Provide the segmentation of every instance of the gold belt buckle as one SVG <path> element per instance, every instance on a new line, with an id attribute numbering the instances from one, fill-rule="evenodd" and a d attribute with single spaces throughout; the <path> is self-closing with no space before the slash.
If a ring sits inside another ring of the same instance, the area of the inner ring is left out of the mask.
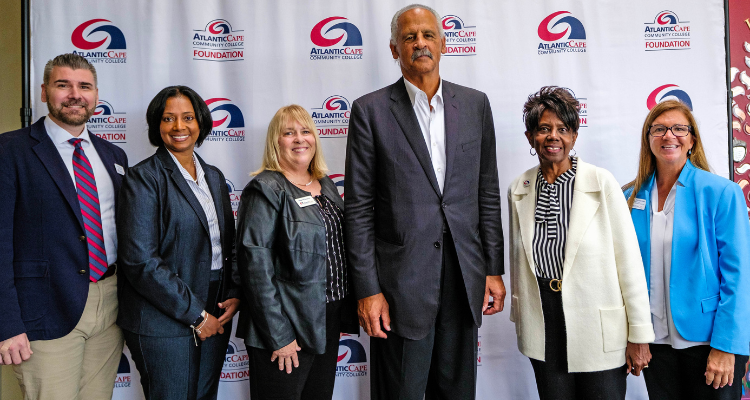
<path id="1" fill-rule="evenodd" d="M 551 290 L 555 292 L 560 292 L 561 290 L 561 286 L 562 280 L 560 279 L 551 279 L 549 285 Z"/>

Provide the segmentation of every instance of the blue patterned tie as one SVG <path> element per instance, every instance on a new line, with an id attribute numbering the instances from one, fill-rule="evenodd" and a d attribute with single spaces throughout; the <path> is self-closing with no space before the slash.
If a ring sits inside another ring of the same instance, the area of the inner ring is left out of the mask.
<path id="1" fill-rule="evenodd" d="M 89 253 L 90 281 L 96 283 L 107 270 L 108 266 L 103 234 L 98 193 L 95 179 L 92 167 L 81 145 L 83 139 L 70 139 L 69 142 L 75 147 L 72 161 L 79 203 L 85 228 Z"/>

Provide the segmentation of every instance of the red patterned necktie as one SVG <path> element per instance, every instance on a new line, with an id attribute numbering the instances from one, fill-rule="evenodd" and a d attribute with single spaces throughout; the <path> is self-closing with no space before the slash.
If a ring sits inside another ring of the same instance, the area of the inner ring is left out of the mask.
<path id="1" fill-rule="evenodd" d="M 87 236 L 90 273 L 90 282 L 97 282 L 107 270 L 108 266 L 103 234 L 98 193 L 93 169 L 81 145 L 83 139 L 70 139 L 69 142 L 75 147 L 72 161 L 79 203 Z"/>

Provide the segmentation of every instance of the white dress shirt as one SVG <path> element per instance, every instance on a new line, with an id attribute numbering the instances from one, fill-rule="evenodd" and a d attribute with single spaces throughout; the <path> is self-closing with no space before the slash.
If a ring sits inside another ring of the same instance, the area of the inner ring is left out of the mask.
<path id="1" fill-rule="evenodd" d="M 193 161 L 196 168 L 196 179 L 194 180 L 188 171 L 184 168 L 170 150 L 168 152 L 178 167 L 182 175 L 186 180 L 192 191 L 200 203 L 208 221 L 212 250 L 212 259 L 211 270 L 218 270 L 222 268 L 222 251 L 220 231 L 215 205 L 202 168 L 201 164 L 197 159 L 195 153 L 193 153 Z"/>
<path id="2" fill-rule="evenodd" d="M 694 342 L 686 340 L 681 336 L 674 325 L 670 305 L 670 294 L 669 285 L 671 273 L 671 258 L 676 187 L 681 184 L 677 181 L 669 192 L 662 211 L 658 212 L 658 190 L 655 183 L 652 191 L 651 204 L 651 258 L 650 281 L 650 304 L 655 335 L 655 344 L 669 344 L 676 349 L 682 349 L 698 345 L 709 344 L 709 342 Z"/>
<path id="3" fill-rule="evenodd" d="M 442 94 L 442 78 L 437 91 L 429 103 L 426 93 L 404 78 L 405 86 L 417 118 L 432 161 L 433 167 L 441 193 L 443 192 L 445 177 L 446 160 L 445 141 L 445 128 L 444 105 Z"/>
<path id="4" fill-rule="evenodd" d="M 83 139 L 81 146 L 92 167 L 94 173 L 99 201 L 104 243 L 107 256 L 107 262 L 109 266 L 117 260 L 117 243 L 115 219 L 115 195 L 112 180 L 95 148 L 91 143 L 89 130 L 84 126 L 83 131 L 77 138 Z M 45 129 L 58 151 L 69 172 L 72 181 L 75 188 L 75 178 L 72 160 L 75 147 L 68 141 L 75 137 L 58 125 L 51 118 L 45 117 L 44 122 Z"/>

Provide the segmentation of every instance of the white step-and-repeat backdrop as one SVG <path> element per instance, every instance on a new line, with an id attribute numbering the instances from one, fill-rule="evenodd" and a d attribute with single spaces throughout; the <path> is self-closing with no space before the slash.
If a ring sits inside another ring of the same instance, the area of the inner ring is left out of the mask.
<path id="1" fill-rule="evenodd" d="M 356 98 L 396 81 L 401 74 L 388 49 L 392 13 L 409 3 L 391 0 L 265 0 L 243 1 L 213 0 L 82 0 L 77 2 L 32 0 L 32 78 L 35 120 L 48 112 L 39 97 L 43 65 L 57 54 L 75 51 L 95 63 L 99 77 L 99 105 L 88 129 L 124 148 L 132 165 L 154 153 L 146 136 L 145 110 L 152 97 L 165 86 L 179 84 L 191 86 L 206 100 L 214 120 L 213 132 L 197 153 L 225 172 L 234 207 L 259 163 L 268 122 L 279 107 L 294 102 L 309 110 L 318 126 L 331 175 L 343 194 L 345 148 L 350 107 Z M 441 61 L 441 77 L 486 92 L 494 109 L 501 194 L 514 177 L 537 163 L 525 139 L 521 110 L 527 96 L 546 84 L 567 87 L 581 103 L 581 128 L 575 152 L 585 160 L 611 170 L 622 184 L 635 177 L 641 123 L 653 103 L 675 97 L 693 106 L 714 172 L 727 177 L 728 155 L 723 0 L 554 1 L 550 0 L 455 1 L 427 0 L 441 14 L 449 51 Z M 478 398 L 532 399 L 537 397 L 531 364 L 517 351 L 514 328 L 506 312 L 486 319 L 480 330 Z M 369 399 L 369 341 L 364 335 L 341 338 L 335 399 Z M 233 337 L 227 352 L 219 396 L 223 399 L 248 398 L 247 353 L 241 340 Z M 115 388 L 115 399 L 141 399 L 138 373 L 125 350 Z M 628 399 L 647 398 L 642 379 L 630 379 Z"/>

